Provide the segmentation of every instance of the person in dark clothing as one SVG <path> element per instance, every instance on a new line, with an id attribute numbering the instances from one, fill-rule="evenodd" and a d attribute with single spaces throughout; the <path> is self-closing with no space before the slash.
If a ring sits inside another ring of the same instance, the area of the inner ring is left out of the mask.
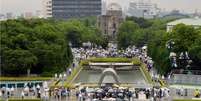
<path id="1" fill-rule="evenodd" d="M 160 89 L 159 92 L 159 98 L 162 98 L 162 89 Z"/>

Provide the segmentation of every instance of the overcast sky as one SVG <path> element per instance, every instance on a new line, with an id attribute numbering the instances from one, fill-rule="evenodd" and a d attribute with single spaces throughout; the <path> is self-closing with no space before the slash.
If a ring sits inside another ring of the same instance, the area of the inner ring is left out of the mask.
<path id="1" fill-rule="evenodd" d="M 0 0 L 0 13 L 12 12 L 17 15 L 24 12 L 35 12 L 37 10 L 41 10 L 42 8 L 42 0 Z M 200 13 L 201 11 L 201 0 L 150 0 L 151 2 L 156 3 L 157 3 L 160 8 L 165 8 L 167 10 L 177 9 L 182 10 L 186 12 L 193 12 L 197 9 Z M 129 7 L 128 6 L 129 1 L 140 1 L 138 0 L 106 0 L 104 1 L 111 2 L 116 2 L 124 6 L 123 8 Z"/>

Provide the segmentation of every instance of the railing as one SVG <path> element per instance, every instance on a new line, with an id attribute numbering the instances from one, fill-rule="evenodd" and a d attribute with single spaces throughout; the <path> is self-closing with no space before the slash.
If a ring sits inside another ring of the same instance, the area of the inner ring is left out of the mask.
<path id="1" fill-rule="evenodd" d="M 196 75 L 184 74 L 173 74 L 173 77 L 169 80 L 168 81 L 169 84 L 181 84 L 196 85 L 201 85 L 201 76 L 200 75 Z"/>
<path id="2" fill-rule="evenodd" d="M 201 71 L 197 70 L 174 70 L 173 69 L 172 74 L 190 74 L 197 75 L 201 75 Z"/>

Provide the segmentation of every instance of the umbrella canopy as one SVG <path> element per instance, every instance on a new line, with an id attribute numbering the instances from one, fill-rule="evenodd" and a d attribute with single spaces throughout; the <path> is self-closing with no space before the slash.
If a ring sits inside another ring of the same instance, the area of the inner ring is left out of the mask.
<path id="1" fill-rule="evenodd" d="M 76 83 L 75 86 L 80 86 L 82 84 L 80 83 Z"/>
<path id="2" fill-rule="evenodd" d="M 47 81 L 43 82 L 43 88 L 47 88 L 48 86 Z"/>
<path id="3" fill-rule="evenodd" d="M 39 83 L 36 88 L 38 88 L 39 90 L 40 87 Z"/>
<path id="4" fill-rule="evenodd" d="M 108 92 L 114 92 L 114 90 L 113 89 L 109 89 Z"/>
<path id="5" fill-rule="evenodd" d="M 25 92 L 28 92 L 29 90 L 28 86 L 27 85 L 24 89 Z"/>
<path id="6" fill-rule="evenodd" d="M 102 89 L 100 89 L 96 91 L 96 92 L 100 93 L 104 91 Z"/>
<path id="7" fill-rule="evenodd" d="M 14 91 L 14 87 L 13 88 L 12 86 L 11 91 Z"/>
<path id="8" fill-rule="evenodd" d="M 45 92 L 49 91 L 49 88 L 45 88 L 44 91 L 47 91 Z"/>

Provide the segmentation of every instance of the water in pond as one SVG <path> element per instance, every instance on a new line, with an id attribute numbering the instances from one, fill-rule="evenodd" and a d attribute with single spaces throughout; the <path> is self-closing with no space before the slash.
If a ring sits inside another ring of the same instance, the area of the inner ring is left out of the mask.
<path id="1" fill-rule="evenodd" d="M 125 71 L 116 71 L 118 76 L 119 82 L 122 83 L 137 84 L 146 84 L 145 80 L 140 70 L 127 70 Z M 100 70 L 82 70 L 79 74 L 74 81 L 74 83 L 98 83 L 101 77 L 102 73 L 102 71 Z M 112 75 L 106 75 L 104 78 L 102 83 L 115 83 L 115 81 Z"/>

